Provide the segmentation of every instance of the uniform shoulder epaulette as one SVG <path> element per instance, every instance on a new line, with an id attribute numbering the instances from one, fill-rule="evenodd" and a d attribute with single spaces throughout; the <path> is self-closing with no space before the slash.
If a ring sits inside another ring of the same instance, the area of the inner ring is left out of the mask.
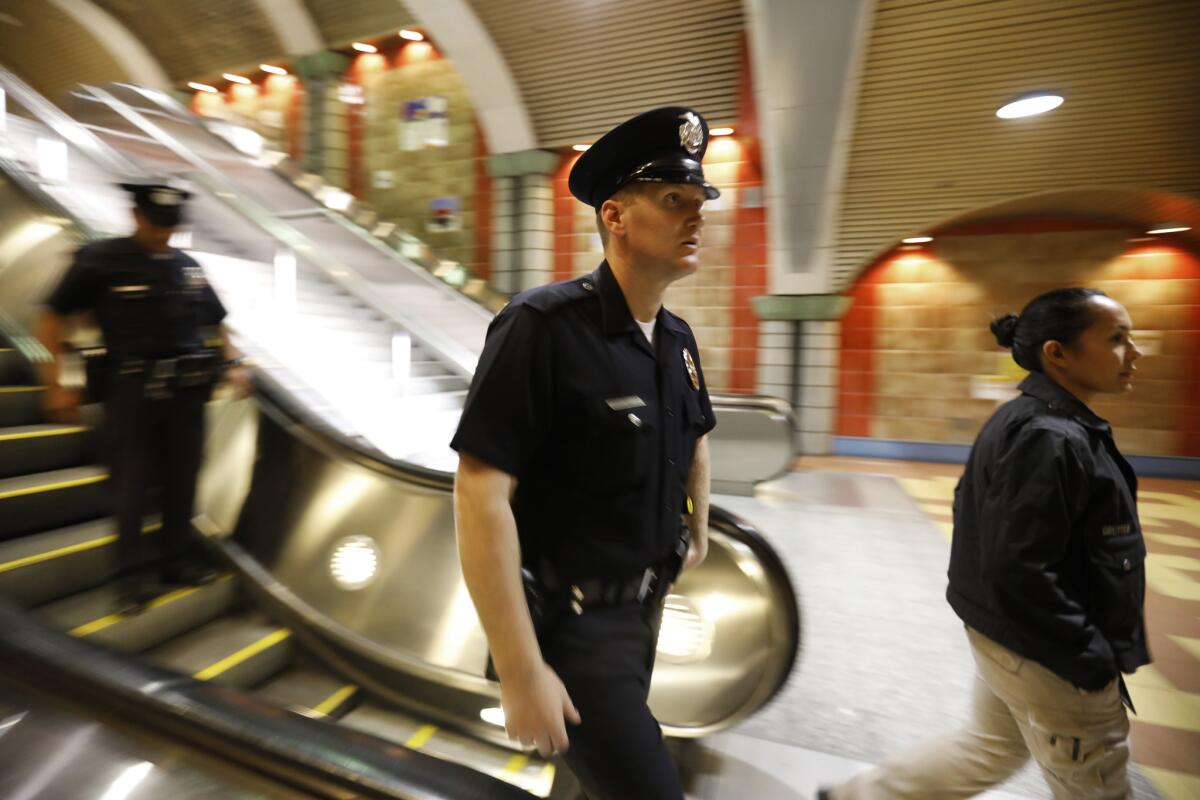
<path id="1" fill-rule="evenodd" d="M 509 304 L 513 307 L 524 305 L 544 313 L 549 313 L 569 303 L 594 295 L 595 288 L 590 274 L 582 277 L 558 282 L 528 290 L 515 296 Z"/>

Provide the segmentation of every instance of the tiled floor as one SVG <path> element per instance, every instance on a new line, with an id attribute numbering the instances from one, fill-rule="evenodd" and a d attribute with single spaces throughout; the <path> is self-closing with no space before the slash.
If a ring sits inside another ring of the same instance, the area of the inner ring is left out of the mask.
<path id="1" fill-rule="evenodd" d="M 803 616 L 803 651 L 790 682 L 770 706 L 732 731 L 695 745 L 686 758 L 695 776 L 689 795 L 706 800 L 753 797 L 767 800 L 811 797 L 818 784 L 832 783 L 911 744 L 949 730 L 965 721 L 972 663 L 961 624 L 944 601 L 949 533 L 947 509 L 961 466 L 848 459 L 804 459 L 793 474 L 762 488 L 754 498 L 722 496 L 713 501 L 756 525 L 778 549 L 798 588 Z M 1141 487 L 1141 513 L 1149 546 L 1147 611 L 1155 662 L 1128 682 L 1140 713 L 1133 724 L 1134 788 L 1137 799 L 1193 800 L 1200 796 L 1200 525 L 1200 485 L 1190 482 L 1145 480 Z M 1032 764 L 990 797 L 1049 798 L 1049 792 Z"/>

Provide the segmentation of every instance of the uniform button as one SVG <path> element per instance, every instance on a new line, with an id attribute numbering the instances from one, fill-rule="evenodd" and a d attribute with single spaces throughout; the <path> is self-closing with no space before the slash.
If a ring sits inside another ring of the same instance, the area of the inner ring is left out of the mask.
<path id="1" fill-rule="evenodd" d="M 672 466 L 676 465 L 675 464 L 674 460 L 669 458 L 668 459 L 668 464 Z"/>
<path id="2" fill-rule="evenodd" d="M 674 416 L 673 411 L 670 407 L 667 407 L 666 410 L 668 417 L 672 417 Z"/>
<path id="3" fill-rule="evenodd" d="M 640 427 L 642 424 L 640 417 L 633 413 L 629 413 L 628 416 L 628 420 L 632 423 L 634 427 Z"/>
<path id="4" fill-rule="evenodd" d="M 587 291 L 592 291 L 594 288 L 593 284 L 585 281 L 581 284 L 583 288 Z"/>
<path id="5" fill-rule="evenodd" d="M 1127 572 L 1131 571 L 1132 567 L 1132 562 L 1127 558 L 1123 560 L 1122 565 L 1124 571 Z"/>

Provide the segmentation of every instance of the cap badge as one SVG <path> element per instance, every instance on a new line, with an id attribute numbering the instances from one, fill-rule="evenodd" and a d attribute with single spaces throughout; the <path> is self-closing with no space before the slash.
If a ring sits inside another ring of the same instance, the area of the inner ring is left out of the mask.
<path id="1" fill-rule="evenodd" d="M 685 346 L 682 350 L 683 358 L 693 389 L 698 391 L 700 388 L 699 376 L 694 361 L 690 352 Z"/>
<path id="2" fill-rule="evenodd" d="M 155 189 L 150 194 L 150 199 L 155 205 L 172 207 L 177 206 L 182 202 L 182 194 L 174 189 Z"/>
<path id="3" fill-rule="evenodd" d="M 689 154 L 696 155 L 704 144 L 704 131 L 698 116 L 691 112 L 686 112 L 678 117 L 683 121 L 679 127 L 680 144 Z"/>

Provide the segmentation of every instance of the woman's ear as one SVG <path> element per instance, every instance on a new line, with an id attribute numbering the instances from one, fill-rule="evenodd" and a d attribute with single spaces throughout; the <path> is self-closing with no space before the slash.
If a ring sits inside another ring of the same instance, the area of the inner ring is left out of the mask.
<path id="1" fill-rule="evenodd" d="M 1061 343 L 1055 340 L 1048 340 L 1043 343 L 1041 351 L 1043 365 L 1052 363 L 1060 367 L 1064 367 L 1066 362 L 1065 351 Z"/>

